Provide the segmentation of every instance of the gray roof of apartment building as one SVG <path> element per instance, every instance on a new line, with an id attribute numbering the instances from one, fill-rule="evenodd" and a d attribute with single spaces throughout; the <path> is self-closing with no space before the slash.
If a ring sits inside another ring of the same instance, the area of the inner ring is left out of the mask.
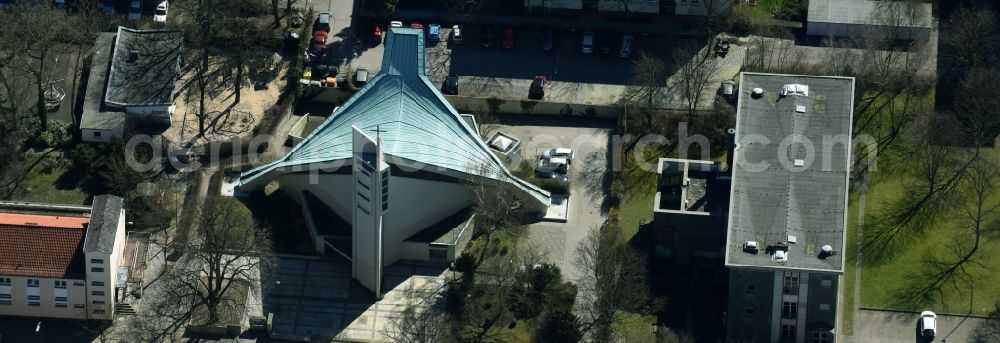
<path id="1" fill-rule="evenodd" d="M 183 39 L 182 32 L 175 30 L 137 30 L 119 26 L 109 74 L 107 88 L 104 98 L 106 105 L 121 106 L 167 105 L 172 104 L 176 81 L 180 74 L 180 55 Z"/>
<path id="2" fill-rule="evenodd" d="M 857 24 L 868 25 L 873 24 L 890 26 L 913 27 L 931 28 L 933 24 L 932 5 L 928 3 L 902 2 L 894 1 L 850 0 L 810 0 L 808 8 L 807 21 L 844 24 Z"/>
<path id="3" fill-rule="evenodd" d="M 850 148 L 854 86 L 853 78 L 742 73 L 737 113 L 735 161 L 733 171 L 726 253 L 726 266 L 787 268 L 841 272 L 843 268 Z M 796 243 L 788 243 L 788 261 L 775 262 L 766 247 L 788 241 L 788 236 L 795 236 Z M 778 95 L 786 84 L 808 85 L 808 95 Z M 743 251 L 743 244 L 748 241 L 756 241 L 761 252 L 754 254 Z M 836 253 L 832 256 L 820 255 L 823 245 L 830 245 Z M 758 97 L 750 96 L 754 88 L 761 88 L 765 93 Z M 805 161 L 804 166 L 795 166 L 800 159 Z"/>
<path id="4" fill-rule="evenodd" d="M 100 195 L 94 197 L 93 202 L 90 222 L 88 226 L 84 246 L 84 252 L 93 252 L 97 251 L 110 254 L 114 246 L 116 233 L 119 222 L 119 217 L 123 208 L 123 198 L 112 195 Z"/>
<path id="5" fill-rule="evenodd" d="M 80 125 L 80 129 L 88 129 L 111 130 L 122 126 L 125 120 L 125 112 L 106 108 L 103 103 L 113 46 L 116 35 L 115 33 L 100 33 L 95 41 L 94 52 L 88 79 Z"/>

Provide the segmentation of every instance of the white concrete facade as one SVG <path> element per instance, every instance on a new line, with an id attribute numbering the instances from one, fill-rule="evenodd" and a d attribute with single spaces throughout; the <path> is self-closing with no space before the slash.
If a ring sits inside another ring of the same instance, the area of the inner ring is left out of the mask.
<path id="1" fill-rule="evenodd" d="M 0 275 L 0 316 L 21 316 L 76 319 L 88 319 L 86 305 L 88 301 L 84 279 L 64 279 L 42 278 L 22 276 L 8 276 Z"/>

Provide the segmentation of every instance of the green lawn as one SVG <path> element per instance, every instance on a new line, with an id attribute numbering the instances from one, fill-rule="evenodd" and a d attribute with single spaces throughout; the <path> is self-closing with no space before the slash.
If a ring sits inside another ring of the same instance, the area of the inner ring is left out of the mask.
<path id="1" fill-rule="evenodd" d="M 772 18 L 772 11 L 780 8 L 782 0 L 758 0 L 756 6 L 749 6 L 744 4 L 744 2 L 740 1 L 742 5 L 738 5 L 736 9 L 737 11 L 741 11 L 751 17 Z"/>
<path id="2" fill-rule="evenodd" d="M 841 327 L 845 335 L 853 335 L 853 318 L 855 310 L 854 305 L 854 294 L 856 277 L 856 258 L 858 215 L 859 206 L 858 199 L 858 195 L 856 191 L 852 191 L 849 196 L 847 239 L 847 247 L 845 250 L 845 270 L 843 290 L 844 294 L 843 315 Z"/>
<path id="3" fill-rule="evenodd" d="M 975 314 L 985 315 L 989 313 L 1000 296 L 1000 275 L 987 268 L 999 264 L 1000 260 L 996 253 L 1000 251 L 1000 236 L 989 233 L 983 235 L 983 240 L 976 255 L 978 264 L 967 264 L 967 271 L 974 276 L 975 280 L 961 280 L 945 285 L 928 303 L 906 302 L 906 297 L 912 294 L 911 288 L 926 284 L 921 275 L 927 269 L 929 256 L 941 256 L 949 258 L 956 256 L 949 247 L 957 241 L 967 245 L 973 238 L 967 227 L 963 208 L 943 211 L 928 230 L 911 240 L 911 244 L 901 247 L 895 256 L 879 263 L 863 259 L 861 306 L 915 311 L 930 308 L 938 312 L 965 314 L 971 310 Z M 866 212 L 866 223 L 889 201 L 903 196 L 906 183 L 903 176 L 884 171 L 877 171 L 869 187 Z M 918 167 L 908 166 L 905 158 L 892 164 L 892 170 L 901 170 Z M 993 204 L 1000 203 L 1000 190 L 991 195 Z M 998 151 L 988 151 L 990 155 L 998 156 Z M 970 295 L 973 281 L 975 285 L 975 293 Z"/>
<path id="4" fill-rule="evenodd" d="M 62 204 L 83 204 L 89 195 L 82 191 L 79 182 L 79 176 L 70 171 L 70 162 L 55 154 L 49 154 L 27 171 L 27 174 L 11 197 L 12 200 L 31 202 Z M 28 159 L 32 163 L 42 155 L 34 154 L 29 154 Z"/>
<path id="5" fill-rule="evenodd" d="M 625 158 L 623 178 L 614 177 L 612 191 L 622 195 L 622 200 L 618 209 L 612 209 L 617 212 L 623 240 L 628 241 L 637 233 L 641 225 L 652 221 L 653 215 L 653 200 L 655 196 L 657 185 L 657 174 L 654 167 L 660 157 L 666 157 L 665 153 L 657 149 L 648 149 L 644 154 L 645 169 L 636 162 L 634 154 L 630 154 Z"/>

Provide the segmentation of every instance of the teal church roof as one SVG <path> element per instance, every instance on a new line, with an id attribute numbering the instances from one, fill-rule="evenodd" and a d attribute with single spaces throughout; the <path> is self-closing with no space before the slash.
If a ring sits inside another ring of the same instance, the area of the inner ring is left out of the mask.
<path id="1" fill-rule="evenodd" d="M 385 43 L 382 68 L 378 74 L 284 157 L 272 163 L 244 173 L 241 177 L 241 186 L 260 178 L 271 179 L 268 175 L 277 168 L 347 159 L 352 158 L 352 125 L 375 135 L 377 127 L 384 154 L 418 163 L 499 180 L 506 180 L 547 206 L 550 200 L 549 193 L 514 176 L 493 153 L 429 80 L 424 71 L 424 39 L 422 30 L 407 28 L 391 28 Z"/>

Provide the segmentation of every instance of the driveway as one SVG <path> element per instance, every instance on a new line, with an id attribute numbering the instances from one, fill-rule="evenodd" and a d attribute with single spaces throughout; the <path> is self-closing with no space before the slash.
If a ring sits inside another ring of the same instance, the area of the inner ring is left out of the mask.
<path id="1" fill-rule="evenodd" d="M 532 161 L 536 159 L 540 150 L 553 147 L 567 147 L 573 149 L 576 157 L 569 171 L 571 186 L 567 223 L 541 222 L 530 225 L 528 229 L 528 237 L 524 241 L 535 245 L 539 250 L 547 253 L 550 261 L 560 267 L 566 280 L 576 281 L 580 276 L 574 263 L 576 247 L 592 228 L 600 226 L 605 220 L 602 208 L 606 205 L 606 187 L 609 179 L 606 173 L 609 164 L 608 157 L 609 136 L 615 123 L 610 121 L 590 120 L 575 117 L 570 121 L 560 117 L 536 117 L 504 117 L 499 130 L 522 140 L 522 159 Z M 567 122 L 572 122 L 575 126 L 567 126 Z"/>
<path id="2" fill-rule="evenodd" d="M 854 336 L 843 337 L 843 342 L 860 342 L 905 343 L 928 342 L 917 337 L 917 325 L 918 313 L 865 310 L 858 310 L 855 323 Z M 937 336 L 933 342 L 972 342 L 972 330 L 985 320 L 979 318 L 938 314 L 938 323 Z"/>

